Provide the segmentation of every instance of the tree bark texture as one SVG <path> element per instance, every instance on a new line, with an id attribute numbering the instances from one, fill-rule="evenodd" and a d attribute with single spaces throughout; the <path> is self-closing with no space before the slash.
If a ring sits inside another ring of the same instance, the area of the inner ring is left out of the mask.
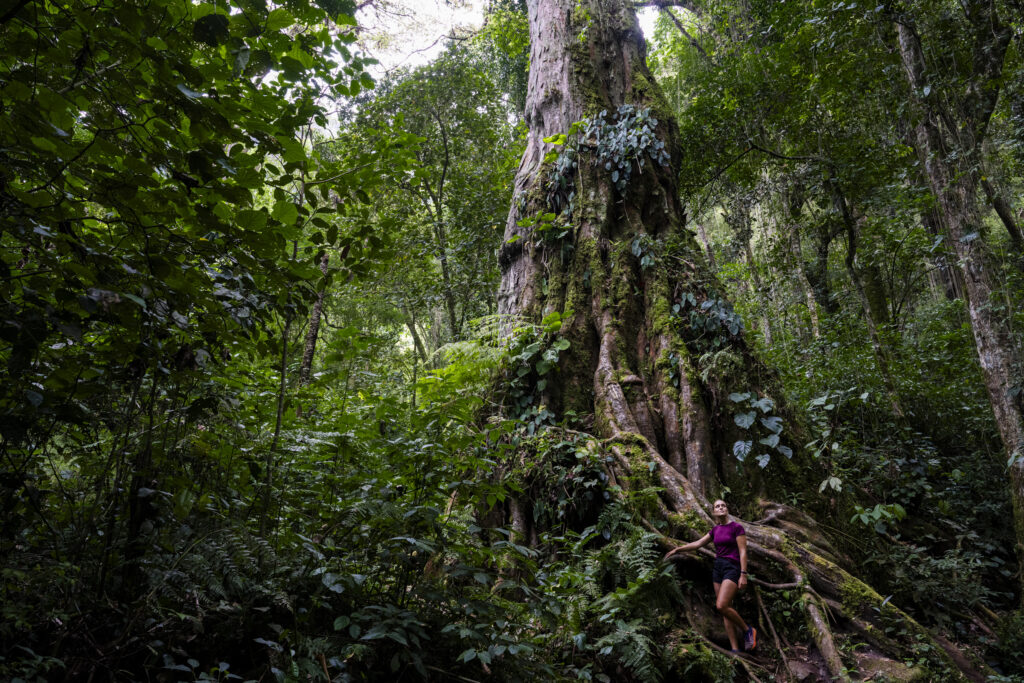
<path id="1" fill-rule="evenodd" d="M 931 190 L 937 200 L 938 216 L 955 252 L 963 275 L 966 303 L 977 351 L 989 398 L 1007 457 L 1010 492 L 1013 503 L 1018 561 L 1024 563 L 1024 395 L 1024 377 L 1019 350 L 1015 344 L 1006 317 L 993 302 L 992 272 L 988 266 L 977 199 L 980 144 L 995 101 L 990 96 L 980 102 L 967 101 L 959 113 L 925 103 L 922 119 L 916 128 L 918 150 L 923 159 Z M 914 91 L 923 92 L 925 84 L 925 59 L 919 36 L 902 22 L 897 27 L 899 48 L 906 76 Z M 1009 37 L 1003 43 L 990 46 L 987 57 L 1001 62 Z M 977 78 L 988 75 L 992 68 L 984 68 Z M 1000 28 L 997 21 L 993 35 L 997 35 Z M 1024 590 L 1024 575 L 1020 575 L 1021 586 Z"/>
<path id="2" fill-rule="evenodd" d="M 416 325 L 415 316 L 410 308 L 403 307 L 402 311 L 405 318 L 405 323 L 409 331 L 414 343 L 414 347 L 421 361 L 426 364 L 429 358 Z"/>
<path id="3" fill-rule="evenodd" d="M 803 273 L 810 286 L 812 295 L 818 306 L 824 313 L 826 318 L 834 316 L 839 310 L 838 302 L 833 296 L 828 274 L 828 262 L 832 242 L 838 236 L 840 229 L 833 221 L 817 220 L 810 233 L 813 248 L 811 258 L 801 258 L 801 264 Z"/>
<path id="4" fill-rule="evenodd" d="M 531 131 L 515 182 L 515 196 L 500 257 L 502 277 L 498 312 L 535 318 L 552 311 L 574 311 L 563 327 L 563 334 L 573 345 L 562 368 L 562 387 L 575 387 L 576 395 L 554 388 L 551 397 L 559 407 L 596 414 L 601 435 L 638 434 L 665 449 L 671 463 L 685 473 L 702 495 L 718 486 L 712 451 L 710 418 L 705 394 L 696 381 L 695 362 L 670 327 L 671 300 L 691 283 L 667 276 L 668 269 L 659 265 L 642 272 L 630 250 L 631 239 L 641 235 L 657 240 L 675 239 L 681 247 L 671 258 L 695 278 L 707 278 L 700 249 L 692 235 L 683 229 L 683 212 L 678 200 L 675 159 L 667 167 L 648 162 L 620 195 L 605 168 L 582 156 L 574 180 L 578 205 L 572 217 L 571 255 L 564 246 L 550 244 L 519 223 L 536 213 L 546 211 L 543 185 L 550 166 L 543 157 L 554 148 L 542 139 L 568 131 L 575 121 L 627 103 L 650 109 L 658 120 L 657 133 L 669 149 L 676 149 L 676 128 L 646 66 L 643 39 L 631 9 L 623 3 L 554 2 L 537 0 L 530 5 L 532 52 L 526 119 Z M 668 355 L 675 353 L 687 367 L 676 390 L 665 372 Z"/>
<path id="5" fill-rule="evenodd" d="M 731 414 L 721 417 L 729 391 L 751 391 L 763 397 L 774 378 L 750 353 L 741 335 L 730 335 L 723 347 L 708 352 L 672 308 L 690 295 L 703 304 L 724 291 L 708 270 L 696 238 L 687 230 L 677 191 L 678 142 L 676 125 L 646 66 L 644 42 L 628 0 L 529 0 L 531 63 L 526 110 L 529 137 L 515 181 L 515 193 L 499 258 L 502 276 L 498 302 L 501 315 L 535 322 L 550 312 L 562 313 L 561 336 L 572 344 L 560 359 L 557 378 L 549 378 L 539 400 L 554 411 L 594 416 L 593 439 L 607 457 L 610 480 L 627 490 L 638 476 L 663 489 L 655 505 L 675 536 L 697 538 L 709 527 L 708 499 L 728 484 L 734 498 L 745 497 L 751 504 L 773 476 L 784 477 L 790 490 L 816 487 L 818 479 L 807 460 L 773 457 L 766 477 L 755 466 L 739 471 L 731 449 L 738 435 Z M 840 567 L 829 544 L 806 514 L 765 502 L 761 522 L 744 521 L 755 571 L 784 577 L 779 584 L 806 587 L 805 618 L 836 679 L 848 680 L 821 604 L 833 605 L 831 616 L 861 632 L 871 632 L 881 597 Z M 552 170 L 559 163 L 544 155 L 560 149 L 543 139 L 569 132 L 573 122 L 617 111 L 623 104 L 650 110 L 658 122 L 654 133 L 671 154 L 666 166 L 650 161 L 642 169 L 637 166 L 624 189 L 613 181 L 610 169 L 597 159 L 598 140 L 583 140 L 570 180 L 577 202 L 565 216 L 568 232 L 556 240 L 537 230 L 531 218 L 558 210 L 551 205 Z M 518 538 L 535 538 L 529 498 L 509 505 Z M 886 615 L 903 620 L 913 638 L 932 639 L 923 628 L 890 604 L 881 606 Z M 879 650 L 900 658 L 908 651 L 908 643 L 878 643 Z M 728 356 L 728 370 L 714 362 Z M 866 599 L 850 601 L 854 592 Z"/>
<path id="6" fill-rule="evenodd" d="M 795 226 L 785 226 L 786 234 L 781 237 L 788 241 L 787 260 L 791 267 L 794 280 L 801 299 L 804 300 L 810 320 L 812 337 L 816 340 L 821 339 L 821 329 L 818 305 L 813 293 L 811 285 L 806 276 L 805 272 L 806 264 L 802 252 L 802 247 L 799 234 Z"/>

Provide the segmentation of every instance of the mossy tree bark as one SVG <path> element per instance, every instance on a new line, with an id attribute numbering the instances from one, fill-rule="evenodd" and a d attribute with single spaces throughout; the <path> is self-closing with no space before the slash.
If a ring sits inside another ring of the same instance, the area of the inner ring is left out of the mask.
<path id="1" fill-rule="evenodd" d="M 502 273 L 498 312 L 534 321 L 551 312 L 562 313 L 561 335 L 572 344 L 561 358 L 558 379 L 548 381 L 541 401 L 555 412 L 594 415 L 593 433 L 611 458 L 611 478 L 624 486 L 653 462 L 653 477 L 663 490 L 657 508 L 678 536 L 699 537 L 709 527 L 708 500 L 725 486 L 751 502 L 784 479 L 788 488 L 810 489 L 819 481 L 811 463 L 798 450 L 792 461 L 777 455 L 763 473 L 756 465 L 739 470 L 732 445 L 742 436 L 727 409 L 729 392 L 748 392 L 762 398 L 775 392 L 774 375 L 756 361 L 739 334 L 723 332 L 718 345 L 708 348 L 707 339 L 692 332 L 674 307 L 685 301 L 697 312 L 705 301 L 720 302 L 722 289 L 708 269 L 699 245 L 687 229 L 677 190 L 678 138 L 674 120 L 645 63 L 645 43 L 628 0 L 530 0 L 531 62 L 526 113 L 530 136 L 515 180 L 515 194 L 499 256 Z M 934 642 L 922 628 L 847 571 L 808 515 L 764 502 L 760 522 L 744 521 L 755 572 L 803 593 L 802 604 L 816 644 L 837 679 L 848 678 L 834 638 L 837 627 L 855 631 L 891 657 L 905 658 L 918 637 Z M 561 210 L 567 205 L 552 206 L 553 174 L 560 161 L 546 154 L 561 149 L 543 140 L 569 131 L 573 123 L 628 104 L 658 120 L 654 133 L 671 155 L 668 164 L 632 162 L 632 175 L 624 188 L 597 154 L 601 141 L 583 139 L 574 169 L 560 165 L 575 199 L 560 217 L 567 231 L 539 230 L 531 219 Z M 902 643 L 879 636 L 869 622 L 882 618 L 903 619 L 911 635 Z M 513 524 L 525 539 L 535 538 L 527 499 L 512 504 Z M 952 672 L 957 665 L 937 646 L 934 650 Z"/>

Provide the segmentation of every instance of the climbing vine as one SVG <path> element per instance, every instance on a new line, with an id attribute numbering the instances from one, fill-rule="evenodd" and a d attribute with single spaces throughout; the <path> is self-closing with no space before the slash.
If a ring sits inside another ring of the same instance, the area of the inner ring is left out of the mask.
<path id="1" fill-rule="evenodd" d="M 571 317 L 572 311 L 562 313 L 554 312 L 547 314 L 539 326 L 530 326 L 517 331 L 509 350 L 509 373 L 507 403 L 513 417 L 524 421 L 530 434 L 543 425 L 551 423 L 555 414 L 539 401 L 547 386 L 549 373 L 557 369 L 560 354 L 570 348 L 570 342 L 558 335 L 563 319 Z"/>
<path id="2" fill-rule="evenodd" d="M 702 302 L 692 293 L 686 292 L 680 298 L 679 302 L 673 305 L 672 311 L 684 329 L 688 332 L 697 351 L 704 352 L 716 351 L 741 336 L 744 330 L 743 320 L 728 301 L 712 292 Z"/>
<path id="3" fill-rule="evenodd" d="M 669 156 L 664 143 L 656 134 L 658 119 L 652 116 L 649 108 L 637 108 L 629 103 L 621 106 L 611 115 L 606 109 L 594 116 L 573 123 L 568 132 L 544 138 L 545 142 L 563 149 L 549 152 L 543 161 L 552 165 L 542 182 L 546 207 L 556 214 L 569 218 L 575 210 L 576 200 L 575 178 L 583 153 L 587 154 L 610 175 L 610 179 L 619 193 L 624 193 L 635 169 L 642 172 L 647 160 L 668 167 Z M 545 213 L 545 220 L 538 222 L 540 226 L 554 225 L 554 218 Z M 534 225 L 535 218 L 520 222 L 521 227 Z M 568 233 L 563 229 L 557 232 L 563 237 Z"/>
<path id="4" fill-rule="evenodd" d="M 734 423 L 742 429 L 747 430 L 752 437 L 747 440 L 737 440 L 733 446 L 733 454 L 742 462 L 760 446 L 765 447 L 763 451 L 755 455 L 755 459 L 761 468 L 765 468 L 771 460 L 770 450 L 792 459 L 793 452 L 791 448 L 782 444 L 781 439 L 783 428 L 783 421 L 781 417 L 771 414 L 775 403 L 768 397 L 759 397 L 753 392 L 731 393 L 728 398 L 743 412 L 737 412 L 734 417 Z"/>

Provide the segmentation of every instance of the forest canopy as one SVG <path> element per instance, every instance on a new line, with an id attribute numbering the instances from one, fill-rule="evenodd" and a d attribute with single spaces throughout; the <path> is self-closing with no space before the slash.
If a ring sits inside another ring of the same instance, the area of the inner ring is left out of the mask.
<path id="1" fill-rule="evenodd" d="M 549 681 L 919 680 L 1024 681 L 1024 62 L 1024 8 L 1018 0 L 886 2 L 488 0 L 482 26 L 449 34 L 429 62 L 383 70 L 366 51 L 368 11 L 384 22 L 416 8 L 398 0 L 17 0 L 0 11 L 0 675 L 5 680 Z M 711 587 L 713 553 L 664 554 L 708 534 L 717 497 L 746 529 L 751 579 L 735 604 L 761 635 L 753 653 L 733 653 Z M 651 36 L 640 31 L 636 10 L 656 15 Z"/>

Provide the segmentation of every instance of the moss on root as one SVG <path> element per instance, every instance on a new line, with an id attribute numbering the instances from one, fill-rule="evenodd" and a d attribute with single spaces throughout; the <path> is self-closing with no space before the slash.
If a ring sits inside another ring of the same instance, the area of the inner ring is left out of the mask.
<path id="1" fill-rule="evenodd" d="M 666 639 L 666 655 L 672 670 L 679 677 L 672 680 L 711 682 L 725 682 L 734 680 L 734 662 L 730 657 L 714 650 L 689 631 L 679 629 L 669 633 Z"/>
<path id="2" fill-rule="evenodd" d="M 887 600 L 865 583 L 839 570 L 833 563 L 820 559 L 821 563 L 826 564 L 840 572 L 839 590 L 844 611 L 855 617 L 862 615 L 867 616 L 876 611 L 880 618 L 882 630 L 868 625 L 868 631 L 881 641 L 891 643 L 898 643 L 906 658 L 915 660 L 919 666 L 927 666 L 928 678 L 900 679 L 905 680 L 933 680 L 932 676 L 938 676 L 943 680 L 957 680 L 958 667 L 945 650 L 937 644 L 931 634 L 914 619 Z"/>
<path id="3" fill-rule="evenodd" d="M 696 535 L 703 536 L 708 530 L 708 524 L 698 513 L 692 510 L 687 510 L 682 513 L 669 512 L 668 516 L 668 520 L 672 528 L 670 530 L 675 537 L 685 537 L 684 531 L 690 532 L 690 535 Z"/>

